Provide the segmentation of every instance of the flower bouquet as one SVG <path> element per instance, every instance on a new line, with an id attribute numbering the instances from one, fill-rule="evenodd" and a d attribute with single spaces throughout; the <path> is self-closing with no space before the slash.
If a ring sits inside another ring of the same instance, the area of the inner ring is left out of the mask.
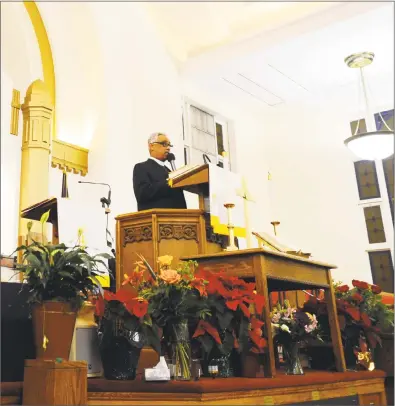
<path id="1" fill-rule="evenodd" d="M 173 361 L 175 379 L 186 380 L 191 380 L 191 352 L 188 323 L 192 323 L 200 317 L 204 317 L 205 309 L 204 302 L 199 299 L 203 288 L 203 282 L 194 276 L 194 271 L 196 263 L 192 261 L 180 263 L 176 269 L 171 268 L 173 257 L 169 255 L 158 257 L 159 273 L 155 273 L 147 261 L 139 254 L 140 259 L 134 272 L 126 278 L 125 282 L 131 283 L 138 292 L 141 297 L 148 301 L 148 312 L 152 318 L 152 322 L 162 329 L 164 346 L 168 348 Z M 148 277 L 144 277 L 148 273 Z"/>
<path id="2" fill-rule="evenodd" d="M 249 283 L 237 277 L 228 275 L 224 272 L 214 272 L 199 270 L 195 276 L 195 280 L 199 281 L 200 293 L 204 299 L 206 311 L 201 313 L 201 317 L 193 336 L 201 345 L 204 357 L 209 364 L 213 362 L 218 364 L 218 375 L 223 377 L 232 376 L 233 372 L 230 366 L 229 358 L 233 349 L 244 355 L 249 352 L 262 353 L 266 344 L 266 339 L 262 337 L 263 322 L 259 318 L 262 313 L 264 305 L 264 297 L 255 292 L 255 283 Z"/>
<path id="3" fill-rule="evenodd" d="M 299 358 L 299 348 L 301 343 L 309 340 L 309 338 L 315 337 L 320 339 L 317 319 L 315 315 L 290 306 L 289 301 L 285 299 L 283 308 L 279 303 L 276 308 L 271 313 L 271 323 L 275 343 L 282 346 L 284 359 L 287 365 L 287 374 L 303 374 L 303 370 Z"/>

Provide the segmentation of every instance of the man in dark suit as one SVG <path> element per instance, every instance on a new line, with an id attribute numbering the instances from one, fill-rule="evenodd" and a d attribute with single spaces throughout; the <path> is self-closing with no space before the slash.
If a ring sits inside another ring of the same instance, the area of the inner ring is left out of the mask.
<path id="1" fill-rule="evenodd" d="M 133 183 L 134 191 L 138 206 L 138 211 L 158 208 L 187 209 L 185 198 L 182 190 L 178 188 L 173 189 L 169 186 L 167 181 L 170 170 L 165 164 L 165 162 L 172 146 L 169 139 L 165 134 L 159 133 L 153 133 L 148 140 L 148 145 L 150 157 L 147 161 L 136 164 L 133 173 Z"/>

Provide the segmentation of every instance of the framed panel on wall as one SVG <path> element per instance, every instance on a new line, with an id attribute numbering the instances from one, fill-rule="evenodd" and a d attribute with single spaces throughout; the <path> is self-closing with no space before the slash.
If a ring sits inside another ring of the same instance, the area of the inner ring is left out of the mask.
<path id="1" fill-rule="evenodd" d="M 390 208 L 391 211 L 392 221 L 394 224 L 394 156 L 392 156 L 382 161 L 385 180 L 386 185 L 387 189 Z"/>
<path id="2" fill-rule="evenodd" d="M 380 192 L 377 174 L 375 162 L 366 160 L 362 160 L 360 161 L 354 162 L 357 183 L 359 196 L 360 200 L 363 200 L 381 197 Z"/>
<path id="3" fill-rule="evenodd" d="M 372 274 L 373 283 L 380 286 L 384 292 L 394 293 L 394 267 L 390 250 L 379 250 L 368 252 L 369 256 L 370 265 Z"/>
<path id="4" fill-rule="evenodd" d="M 386 240 L 380 206 L 376 205 L 378 206 L 365 207 L 364 210 L 365 221 L 368 235 L 369 244 L 382 243 L 386 242 Z"/>

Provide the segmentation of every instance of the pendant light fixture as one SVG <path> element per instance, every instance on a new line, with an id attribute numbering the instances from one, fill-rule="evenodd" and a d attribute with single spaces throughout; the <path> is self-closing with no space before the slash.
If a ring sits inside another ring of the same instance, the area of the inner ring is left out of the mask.
<path id="1" fill-rule="evenodd" d="M 347 138 L 344 142 L 347 147 L 357 156 L 365 160 L 381 160 L 391 156 L 394 152 L 394 134 L 393 129 L 390 129 L 380 113 L 378 113 L 387 131 L 376 131 L 375 122 L 370 110 L 369 105 L 365 77 L 363 71 L 364 68 L 372 63 L 374 58 L 374 53 L 370 52 L 363 52 L 361 53 L 353 54 L 344 59 L 348 67 L 360 69 L 360 77 L 362 90 L 365 103 L 365 116 L 367 132 L 358 134 L 360 119 L 358 121 L 355 132 L 352 137 Z"/>

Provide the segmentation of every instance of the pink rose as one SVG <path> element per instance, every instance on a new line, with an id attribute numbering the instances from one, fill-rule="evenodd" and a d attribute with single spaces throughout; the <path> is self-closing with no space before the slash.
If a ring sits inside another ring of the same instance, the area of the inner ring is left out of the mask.
<path id="1" fill-rule="evenodd" d="M 169 284 L 174 284 L 180 281 L 181 277 L 181 276 L 177 271 L 169 269 L 164 269 L 166 270 L 161 270 L 159 276 L 163 281 Z"/>

